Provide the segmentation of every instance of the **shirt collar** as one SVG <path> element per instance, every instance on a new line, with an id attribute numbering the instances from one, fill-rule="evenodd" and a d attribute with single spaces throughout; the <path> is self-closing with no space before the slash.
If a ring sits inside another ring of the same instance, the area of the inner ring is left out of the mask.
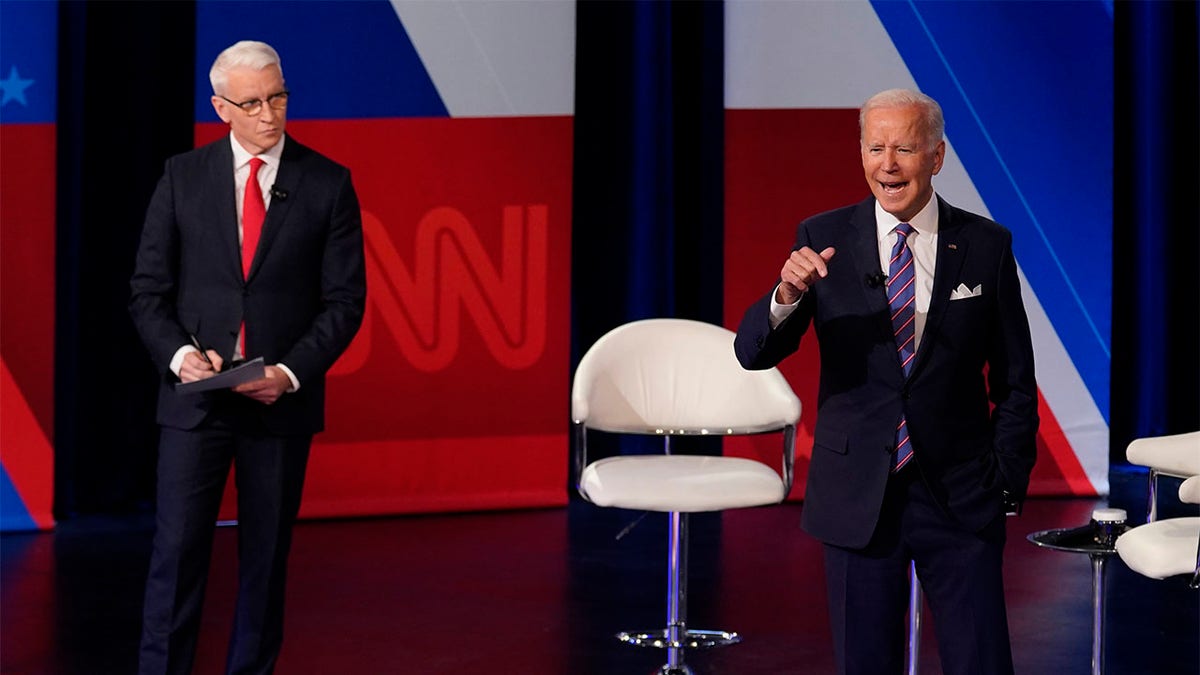
<path id="1" fill-rule="evenodd" d="M 939 225 L 938 220 L 938 197 L 935 193 L 924 207 L 908 222 L 919 234 L 932 235 L 937 234 Z M 893 215 L 884 210 L 877 199 L 875 205 L 875 218 L 877 226 L 877 239 L 883 241 L 895 228 L 901 222 Z"/>
<path id="2" fill-rule="evenodd" d="M 257 157 L 261 159 L 272 168 L 277 170 L 280 164 L 283 147 L 286 141 L 286 134 L 281 137 L 279 141 L 265 152 L 258 155 L 252 155 L 238 142 L 231 132 L 229 137 L 233 154 L 233 164 L 235 171 L 248 164 L 252 158 Z"/>

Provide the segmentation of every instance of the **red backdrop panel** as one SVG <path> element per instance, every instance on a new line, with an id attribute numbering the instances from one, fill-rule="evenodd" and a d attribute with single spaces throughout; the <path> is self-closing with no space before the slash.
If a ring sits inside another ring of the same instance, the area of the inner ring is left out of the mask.
<path id="1" fill-rule="evenodd" d="M 735 331 L 745 309 L 773 288 L 792 246 L 797 224 L 807 216 L 862 200 L 867 193 L 858 152 L 857 110 L 730 110 L 726 112 L 725 179 L 724 324 Z M 801 400 L 802 408 L 796 442 L 797 454 L 792 498 L 803 498 L 812 443 L 812 429 L 815 421 L 819 354 L 815 340 L 804 339 L 799 352 L 783 362 L 779 368 Z M 779 462 L 781 442 L 777 435 L 725 439 L 726 454 L 756 458 L 776 467 Z"/>
<path id="2" fill-rule="evenodd" d="M 0 272 L 0 352 L 3 374 L 0 385 L 0 417 L 2 424 L 3 467 L 36 528 L 52 528 L 53 470 L 53 394 L 55 283 L 55 188 L 56 124 L 0 124 L 0 251 L 4 252 Z"/>
<path id="3" fill-rule="evenodd" d="M 361 332 L 328 377 L 327 430 L 315 439 L 302 516 L 333 516 L 553 505 L 565 503 L 569 369 L 570 207 L 572 120 L 567 117 L 534 118 L 406 119 L 290 122 L 293 137 L 350 167 L 362 207 L 368 268 L 368 309 Z M 198 125 L 197 142 L 202 143 L 227 133 L 225 126 Z"/>

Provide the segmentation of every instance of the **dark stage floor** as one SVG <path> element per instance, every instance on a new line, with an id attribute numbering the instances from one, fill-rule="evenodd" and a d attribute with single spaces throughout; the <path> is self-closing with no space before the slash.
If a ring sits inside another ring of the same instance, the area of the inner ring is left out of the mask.
<path id="1" fill-rule="evenodd" d="M 664 613 L 665 517 L 651 513 L 619 542 L 614 536 L 638 516 L 576 502 L 564 509 L 301 523 L 297 529 L 292 559 L 286 638 L 278 672 L 286 674 L 401 673 L 421 674 L 646 675 L 663 662 L 661 651 L 623 646 L 610 636 L 619 630 L 661 628 Z M 141 597 L 151 535 L 148 517 L 69 520 L 54 533 L 3 535 L 0 665 L 4 673 L 122 674 L 135 672 Z M 799 529 L 800 504 L 693 517 L 690 592 L 691 627 L 738 630 L 745 638 L 743 644 L 689 655 L 698 675 L 742 675 L 832 672 L 819 545 Z M 1066 675 L 1090 673 L 1091 627 L 1090 565 L 1087 556 L 1040 549 L 1024 540 L 1027 532 L 1083 524 L 1100 500 L 1040 500 L 1029 502 L 1022 517 L 1010 519 L 1005 572 L 1017 673 Z M 1136 576 L 1114 557 L 1108 576 L 1107 670 L 1108 674 L 1200 674 L 1200 596 L 1181 580 L 1155 581 Z M 235 531 L 224 527 L 217 532 L 197 673 L 220 673 L 232 611 L 236 560 Z M 1140 477 L 1114 480 L 1113 504 L 1140 514 Z M 933 630 L 924 630 L 921 673 L 939 673 Z"/>

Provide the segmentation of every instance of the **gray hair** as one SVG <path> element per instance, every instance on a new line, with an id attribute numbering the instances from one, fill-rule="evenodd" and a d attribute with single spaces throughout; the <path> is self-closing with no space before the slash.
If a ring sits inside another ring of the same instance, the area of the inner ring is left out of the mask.
<path id="1" fill-rule="evenodd" d="M 882 108 L 889 108 L 915 106 L 921 108 L 923 129 L 926 133 L 931 148 L 943 139 L 945 124 L 942 110 L 940 106 L 933 98 L 916 91 L 905 89 L 890 89 L 878 93 L 871 97 L 861 106 L 859 119 L 860 129 L 860 138 L 865 125 L 866 114 L 871 110 Z"/>
<path id="2" fill-rule="evenodd" d="M 259 70 L 274 65 L 280 68 L 281 75 L 282 71 L 280 58 L 276 50 L 264 42 L 245 40 L 237 42 L 220 53 L 214 62 L 210 70 L 209 79 L 215 94 L 221 95 L 225 88 L 228 80 L 227 76 L 230 71 L 239 68 L 248 68 Z"/>

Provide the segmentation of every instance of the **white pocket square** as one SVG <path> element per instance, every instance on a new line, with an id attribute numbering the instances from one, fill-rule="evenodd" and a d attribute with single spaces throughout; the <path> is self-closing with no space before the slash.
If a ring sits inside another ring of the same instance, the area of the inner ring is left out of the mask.
<path id="1" fill-rule="evenodd" d="M 982 296 L 982 285 L 980 284 L 976 285 L 973 289 L 969 288 L 964 284 L 960 283 L 960 285 L 951 292 L 950 299 L 951 301 L 964 299 L 974 297 Z"/>

